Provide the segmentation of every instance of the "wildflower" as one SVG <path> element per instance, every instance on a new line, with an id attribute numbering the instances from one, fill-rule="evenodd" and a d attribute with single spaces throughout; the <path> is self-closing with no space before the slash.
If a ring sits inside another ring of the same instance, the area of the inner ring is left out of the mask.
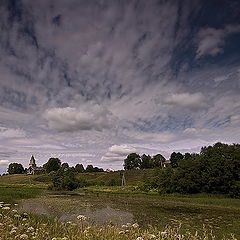
<path id="1" fill-rule="evenodd" d="M 148 235 L 149 239 L 155 239 L 157 237 L 153 234 L 150 234 Z"/>
<path id="2" fill-rule="evenodd" d="M 34 228 L 33 227 L 28 227 L 28 231 L 32 231 L 30 232 L 34 231 Z"/>
<path id="3" fill-rule="evenodd" d="M 135 223 L 133 224 L 132 225 L 133 228 L 138 228 L 139 226 L 139 224 L 137 223 Z"/>
<path id="4" fill-rule="evenodd" d="M 77 219 L 81 221 L 86 221 L 87 219 L 87 217 L 83 215 L 79 215 L 78 214 Z"/>
<path id="5" fill-rule="evenodd" d="M 160 233 L 163 235 L 169 234 L 167 233 L 169 232 L 165 231 Z"/>
<path id="6" fill-rule="evenodd" d="M 137 239 L 135 240 L 145 240 L 141 237 L 137 237 Z"/>
<path id="7" fill-rule="evenodd" d="M 22 234 L 21 236 L 20 234 L 20 239 L 28 239 L 28 235 L 26 234 Z"/>
<path id="8" fill-rule="evenodd" d="M 17 210 L 15 209 L 13 209 L 12 212 L 17 213 Z"/>
<path id="9" fill-rule="evenodd" d="M 16 232 L 15 228 L 14 230 L 13 228 L 10 232 L 10 234 L 15 234 Z"/>
<path id="10" fill-rule="evenodd" d="M 9 207 L 4 207 L 1 209 L 5 210 L 9 210 L 11 208 Z"/>

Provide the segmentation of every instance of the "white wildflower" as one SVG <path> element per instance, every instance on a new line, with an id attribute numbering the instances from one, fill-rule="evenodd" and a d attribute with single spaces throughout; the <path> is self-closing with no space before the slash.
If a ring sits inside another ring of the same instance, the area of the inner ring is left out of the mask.
<path id="1" fill-rule="evenodd" d="M 4 207 L 1 209 L 5 210 L 9 210 L 11 208 L 9 207 Z"/>
<path id="2" fill-rule="evenodd" d="M 33 230 L 34 232 L 34 228 L 30 226 L 30 228 L 29 226 L 27 230 L 32 232 Z"/>
<path id="3" fill-rule="evenodd" d="M 10 232 L 10 234 L 15 234 L 16 232 L 15 228 L 14 230 L 13 228 Z"/>
<path id="4" fill-rule="evenodd" d="M 19 238 L 22 239 L 28 239 L 28 235 L 26 234 L 22 234 L 22 236 L 21 234 Z"/>
<path id="5" fill-rule="evenodd" d="M 78 214 L 77 219 L 81 221 L 86 221 L 87 219 L 87 217 L 83 215 L 79 215 Z"/>
<path id="6" fill-rule="evenodd" d="M 133 224 L 132 225 L 133 228 L 138 228 L 139 226 L 139 224 L 137 223 L 135 223 Z"/>
<path id="7" fill-rule="evenodd" d="M 150 234 L 148 235 L 149 239 L 155 239 L 157 237 L 153 234 Z"/>

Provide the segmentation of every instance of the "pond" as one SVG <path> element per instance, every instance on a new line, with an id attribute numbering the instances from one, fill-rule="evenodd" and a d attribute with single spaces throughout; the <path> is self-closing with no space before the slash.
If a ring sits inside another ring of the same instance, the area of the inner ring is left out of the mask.
<path id="1" fill-rule="evenodd" d="M 176 201 L 176 199 L 155 197 L 137 197 L 109 194 L 93 194 L 84 194 L 76 196 L 68 195 L 47 195 L 39 198 L 24 200 L 20 205 L 21 212 L 23 211 L 55 217 L 62 221 L 75 221 L 78 215 L 84 215 L 88 217 L 91 222 L 99 225 L 112 223 L 118 225 L 137 222 L 143 228 L 149 227 L 149 225 L 156 227 L 162 230 L 169 226 L 178 228 L 181 223 L 183 231 L 189 230 L 193 232 L 197 230 L 201 232 L 204 224 L 208 230 L 212 230 L 218 235 L 230 233 L 235 233 L 236 236 L 240 236 L 240 210 L 215 206 L 198 204 L 181 201 Z"/>

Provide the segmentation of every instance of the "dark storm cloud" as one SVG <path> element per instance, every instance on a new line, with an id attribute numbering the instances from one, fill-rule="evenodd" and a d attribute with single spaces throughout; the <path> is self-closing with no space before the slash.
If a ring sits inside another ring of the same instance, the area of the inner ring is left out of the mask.
<path id="1" fill-rule="evenodd" d="M 0 29 L 1 33 L 0 44 L 0 119 L 2 139 L 0 144 L 10 152 L 14 149 L 19 151 L 11 155 L 13 159 L 25 157 L 34 152 L 45 158 L 50 152 L 74 162 L 78 159 L 77 151 L 80 151 L 83 161 L 97 161 L 104 155 L 108 162 L 121 156 L 112 151 L 112 145 L 125 149 L 135 148 L 134 144 L 152 152 L 162 148 L 166 153 L 166 144 L 174 143 L 178 149 L 186 149 L 188 144 L 190 149 L 195 149 L 201 143 L 208 143 L 216 140 L 239 141 L 236 136 L 240 113 L 239 98 L 240 83 L 239 79 L 240 71 L 239 57 L 236 53 L 239 49 L 239 31 L 240 21 L 238 17 L 240 7 L 238 1 L 154 1 L 110 1 L 44 0 L 40 1 L 20 0 L 6 0 L 0 2 Z"/>

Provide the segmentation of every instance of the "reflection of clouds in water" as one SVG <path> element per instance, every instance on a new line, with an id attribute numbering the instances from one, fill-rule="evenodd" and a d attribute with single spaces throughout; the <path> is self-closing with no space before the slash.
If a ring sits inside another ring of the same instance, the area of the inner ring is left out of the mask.
<path id="1" fill-rule="evenodd" d="M 126 224 L 127 222 L 132 223 L 133 221 L 133 214 L 129 213 L 129 212 L 116 209 L 109 207 L 108 207 L 100 209 L 92 210 L 89 208 L 88 207 L 85 211 L 81 211 L 81 215 L 82 214 L 90 218 L 90 220 L 97 224 L 107 224 L 111 222 L 119 225 Z"/>
<path id="2" fill-rule="evenodd" d="M 90 222 L 101 225 L 112 223 L 119 225 L 126 224 L 127 222 L 132 223 L 133 221 L 133 216 L 130 212 L 124 211 L 117 209 L 112 208 L 108 206 L 100 209 L 95 208 L 94 210 L 88 207 L 87 208 L 80 211 L 76 209 L 75 213 L 69 214 L 62 214 L 59 218 L 60 221 L 74 221 L 76 220 L 78 215 L 83 215 L 89 218 Z"/>
<path id="3" fill-rule="evenodd" d="M 108 206 L 107 207 L 97 208 L 98 207 L 93 205 L 88 203 L 80 204 L 80 207 L 72 209 L 71 213 L 67 213 L 67 210 L 62 208 L 60 209 L 56 209 L 52 207 L 48 204 L 36 199 L 32 199 L 23 201 L 19 207 L 20 211 L 25 212 L 37 214 L 44 215 L 52 217 L 57 217 L 61 221 L 77 221 L 77 216 L 83 215 L 89 218 L 90 222 L 101 225 L 107 224 L 111 222 L 118 225 L 122 225 L 128 223 L 133 223 L 133 216 L 130 212 L 124 211 L 117 209 L 112 208 Z"/>

